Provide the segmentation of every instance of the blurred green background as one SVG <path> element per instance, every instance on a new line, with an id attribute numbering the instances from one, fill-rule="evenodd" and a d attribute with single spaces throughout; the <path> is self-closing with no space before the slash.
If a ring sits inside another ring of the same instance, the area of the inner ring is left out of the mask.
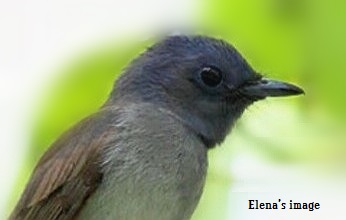
<path id="1" fill-rule="evenodd" d="M 256 104 L 247 111 L 223 146 L 210 152 L 210 167 L 206 186 L 202 199 L 194 216 L 194 220 L 228 219 L 229 196 L 235 178 L 230 171 L 230 160 L 235 157 L 241 150 L 276 165 L 291 164 L 301 166 L 317 164 L 327 172 L 332 171 L 344 175 L 346 157 L 345 138 L 346 124 L 346 92 L 345 88 L 346 76 L 345 72 L 346 38 L 346 2 L 339 0 L 330 1 L 314 0 L 205 0 L 205 4 L 199 13 L 200 33 L 222 38 L 233 44 L 256 70 L 268 76 L 296 83 L 305 89 L 306 96 L 281 99 L 272 99 Z M 24 163 L 8 207 L 9 212 L 17 200 L 37 160 L 58 135 L 80 119 L 93 112 L 106 100 L 116 78 L 129 61 L 154 41 L 140 42 L 134 39 L 123 42 L 109 42 L 91 49 L 59 70 L 59 78 L 54 80 L 42 99 L 42 105 L 38 106 L 37 121 L 27 159 Z"/>

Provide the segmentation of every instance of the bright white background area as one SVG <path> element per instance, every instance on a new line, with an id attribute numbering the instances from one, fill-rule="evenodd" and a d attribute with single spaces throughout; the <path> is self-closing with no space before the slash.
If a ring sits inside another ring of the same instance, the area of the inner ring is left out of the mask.
<path id="1" fill-rule="evenodd" d="M 33 0 L 29 1 L 21 0 L 0 0 L 0 220 L 6 219 L 5 209 L 12 186 L 17 176 L 19 168 L 29 146 L 33 120 L 30 118 L 34 112 L 44 87 L 53 77 L 55 67 L 67 61 L 74 53 L 106 39 L 126 38 L 128 36 L 141 36 L 137 39 L 146 39 L 158 30 L 166 30 L 193 25 L 201 1 L 195 0 L 90 0 Z M 281 167 L 276 164 L 272 164 L 246 151 L 238 151 L 230 160 L 230 170 L 234 183 L 230 192 L 229 218 L 237 220 L 250 219 L 344 219 L 345 194 L 344 181 L 333 180 L 334 176 L 327 177 L 312 173 L 308 170 L 300 170 L 301 167 Z M 275 202 L 279 198 L 286 200 L 292 199 L 298 202 L 310 202 L 315 201 L 321 203 L 321 209 L 312 213 L 307 211 L 253 210 L 247 210 L 248 199 L 256 199 L 266 202 Z M 289 114 L 284 126 L 290 126 L 289 121 L 294 121 L 296 110 L 286 106 L 277 109 L 269 104 L 262 108 L 255 108 L 246 115 L 256 129 L 256 124 L 270 126 L 266 121 L 266 117 L 277 117 L 280 121 L 282 114 Z M 227 145 L 236 145 L 240 148 L 248 143 L 243 140 L 232 140 L 226 139 Z M 286 139 L 291 135 L 299 135 L 299 129 L 303 130 L 307 128 L 302 125 L 295 134 L 285 134 Z M 264 131 L 259 128 L 256 133 L 266 138 Z M 237 138 L 236 132 L 231 138 Z M 306 184 L 301 187 L 300 183 Z M 320 191 L 326 189 L 325 193 Z"/>

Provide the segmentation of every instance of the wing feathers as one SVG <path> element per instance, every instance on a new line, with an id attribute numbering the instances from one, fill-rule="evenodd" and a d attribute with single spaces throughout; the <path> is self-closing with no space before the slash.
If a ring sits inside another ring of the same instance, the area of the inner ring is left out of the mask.
<path id="1" fill-rule="evenodd" d="M 27 220 L 41 219 L 50 220 L 64 220 L 73 219 L 78 213 L 82 205 L 97 187 L 103 177 L 99 165 L 100 149 L 110 141 L 114 135 L 109 135 L 115 132 L 114 126 L 108 126 L 108 119 L 107 114 L 99 114 L 85 119 L 55 142 L 40 160 L 34 171 L 30 180 L 20 200 L 10 218 L 12 220 L 26 219 Z"/>

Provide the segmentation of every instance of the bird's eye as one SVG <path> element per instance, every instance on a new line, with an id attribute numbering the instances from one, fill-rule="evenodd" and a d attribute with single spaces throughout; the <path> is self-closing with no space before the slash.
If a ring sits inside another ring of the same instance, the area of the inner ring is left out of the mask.
<path id="1" fill-rule="evenodd" d="M 210 67 L 204 67 L 200 73 L 200 77 L 202 81 L 206 86 L 211 87 L 216 87 L 220 84 L 222 80 L 222 76 L 221 71 L 216 68 Z"/>

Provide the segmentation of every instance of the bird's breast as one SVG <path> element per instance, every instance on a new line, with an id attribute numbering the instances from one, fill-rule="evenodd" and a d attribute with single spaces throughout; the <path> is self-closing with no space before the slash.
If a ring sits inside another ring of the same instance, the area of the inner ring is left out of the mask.
<path id="1" fill-rule="evenodd" d="M 183 125 L 172 118 L 156 116 L 150 120 L 150 125 L 140 120 L 136 120 L 136 127 L 129 121 L 121 125 L 126 127 L 118 134 L 119 138 L 105 152 L 104 178 L 100 186 L 87 202 L 87 209 L 83 209 L 80 215 L 80 219 L 123 219 L 130 220 L 141 219 L 145 220 L 160 219 L 184 220 L 190 218 L 201 196 L 205 180 L 207 165 L 207 150 L 201 141 Z M 128 130 L 129 126 L 134 129 Z"/>

